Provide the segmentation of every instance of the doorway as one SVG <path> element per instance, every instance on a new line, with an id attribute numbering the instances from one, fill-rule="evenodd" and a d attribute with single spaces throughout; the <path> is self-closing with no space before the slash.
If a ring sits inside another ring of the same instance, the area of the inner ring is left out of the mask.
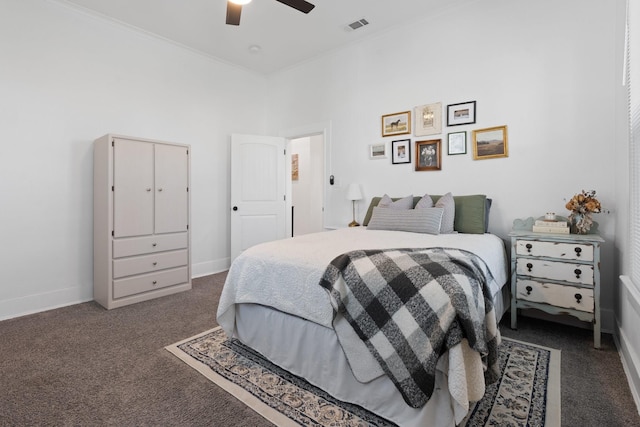
<path id="1" fill-rule="evenodd" d="M 324 209 L 324 198 L 325 150 L 323 133 L 290 140 L 291 164 L 291 208 L 292 226 L 291 231 L 293 237 L 322 231 L 324 227 L 323 213 Z"/>

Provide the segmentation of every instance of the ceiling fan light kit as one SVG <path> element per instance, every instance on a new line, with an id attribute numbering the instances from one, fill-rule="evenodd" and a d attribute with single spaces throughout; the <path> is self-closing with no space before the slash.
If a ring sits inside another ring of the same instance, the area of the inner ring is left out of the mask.
<path id="1" fill-rule="evenodd" d="M 240 18 L 242 9 L 242 5 L 247 4 L 252 0 L 227 0 L 227 9 L 226 24 L 238 26 L 240 23 Z M 305 14 L 309 13 L 315 6 L 305 0 L 276 0 L 278 2 L 293 8 Z"/>

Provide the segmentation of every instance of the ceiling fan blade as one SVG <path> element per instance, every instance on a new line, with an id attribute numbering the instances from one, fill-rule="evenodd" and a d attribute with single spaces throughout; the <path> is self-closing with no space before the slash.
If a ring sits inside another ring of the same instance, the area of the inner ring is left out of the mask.
<path id="1" fill-rule="evenodd" d="M 238 26 L 240 24 L 240 20 L 242 8 L 242 6 L 228 1 L 227 3 L 227 7 L 226 24 L 230 25 L 234 25 Z"/>
<path id="2" fill-rule="evenodd" d="M 310 12 L 310 11 L 316 6 L 304 0 L 275 0 L 281 3 L 291 7 L 297 10 L 306 14 Z"/>

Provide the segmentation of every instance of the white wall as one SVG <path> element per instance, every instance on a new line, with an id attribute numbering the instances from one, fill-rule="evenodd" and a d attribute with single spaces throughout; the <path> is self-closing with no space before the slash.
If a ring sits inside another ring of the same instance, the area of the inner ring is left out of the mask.
<path id="1" fill-rule="evenodd" d="M 623 69 L 618 47 L 623 42 L 616 27 L 619 15 L 624 12 L 624 1 L 579 0 L 524 2 L 505 0 L 487 0 L 451 10 L 412 25 L 408 25 L 296 66 L 270 77 L 268 121 L 270 132 L 319 121 L 332 122 L 331 172 L 342 185 L 328 188 L 327 223 L 340 225 L 349 221 L 352 212 L 344 197 L 347 182 L 361 182 L 366 200 L 360 204 L 358 218 L 362 220 L 370 197 L 387 193 L 393 196 L 451 193 L 458 194 L 485 193 L 494 200 L 489 230 L 505 238 L 515 218 L 541 215 L 551 210 L 566 215 L 565 200 L 583 189 L 595 189 L 603 205 L 614 212 L 617 207 L 615 188 L 615 143 L 617 95 Z M 466 155 L 442 156 L 442 171 L 414 172 L 412 164 L 392 165 L 390 160 L 368 160 L 368 144 L 405 138 L 381 138 L 380 115 L 409 110 L 421 104 L 440 102 L 447 104 L 477 100 L 477 124 L 443 128 L 442 138 L 452 131 L 470 130 L 501 125 L 508 125 L 509 158 L 474 161 L 470 145 Z M 597 217 L 605 241 L 602 263 L 604 329 L 613 330 L 613 291 L 617 281 L 614 261 L 615 215 L 603 213 Z"/>
<path id="2" fill-rule="evenodd" d="M 107 132 L 192 144 L 192 211 L 191 216 L 193 273 L 197 275 L 227 269 L 229 254 L 229 152 L 229 135 L 234 132 L 265 133 L 265 78 L 194 53 L 185 49 L 69 8 L 59 3 L 42 0 L 0 1 L 0 128 L 3 132 L 0 150 L 0 319 L 92 299 L 92 141 Z"/>

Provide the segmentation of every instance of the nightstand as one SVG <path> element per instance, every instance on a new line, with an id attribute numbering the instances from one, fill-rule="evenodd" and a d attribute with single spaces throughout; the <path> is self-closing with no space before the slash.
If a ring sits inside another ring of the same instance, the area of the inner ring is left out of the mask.
<path id="1" fill-rule="evenodd" d="M 511 239 L 511 329 L 517 329 L 517 308 L 535 308 L 554 315 L 565 314 L 593 324 L 595 348 L 600 348 L 601 336 L 600 297 L 600 247 L 604 240 L 596 234 L 587 235 L 534 233 L 530 229 L 535 219 L 529 218 L 525 220 L 515 220 L 513 230 L 509 235 Z"/>

